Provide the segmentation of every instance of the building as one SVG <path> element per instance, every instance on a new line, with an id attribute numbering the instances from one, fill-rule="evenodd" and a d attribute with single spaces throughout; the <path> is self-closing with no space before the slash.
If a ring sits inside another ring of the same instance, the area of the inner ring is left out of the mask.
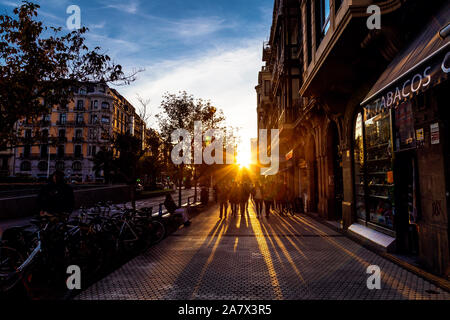
<path id="1" fill-rule="evenodd" d="M 71 181 L 85 182 L 102 181 L 102 177 L 95 174 L 93 158 L 102 148 L 111 148 L 111 139 L 116 134 L 129 132 L 140 137 L 141 141 L 144 141 L 145 124 L 137 115 L 134 107 L 114 89 L 110 88 L 104 84 L 97 84 L 85 83 L 74 89 L 74 97 L 68 104 L 49 107 L 50 112 L 37 121 L 25 119 L 17 124 L 17 130 L 24 144 L 14 149 L 14 162 L 12 175 L 19 176 L 30 176 L 38 178 L 47 178 L 50 173 L 56 170 L 62 170 Z"/>
<path id="2" fill-rule="evenodd" d="M 448 85 L 449 31 L 445 32 L 450 10 L 445 1 L 436 1 L 431 5 L 425 1 L 275 0 L 270 40 L 263 47 L 263 60 L 265 64 L 258 77 L 258 129 L 278 128 L 280 132 L 280 170 L 277 179 L 286 183 L 303 202 L 306 210 L 317 213 L 322 217 L 384 249 L 416 257 L 420 264 L 436 274 L 449 276 L 450 272 L 449 221 L 449 206 L 448 111 L 444 106 Z M 372 4 L 380 6 L 382 29 L 369 29 L 367 7 Z"/>

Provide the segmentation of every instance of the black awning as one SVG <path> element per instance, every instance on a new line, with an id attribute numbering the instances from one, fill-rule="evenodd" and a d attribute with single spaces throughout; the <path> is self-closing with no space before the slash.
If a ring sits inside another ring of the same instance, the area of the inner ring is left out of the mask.
<path id="1" fill-rule="evenodd" d="M 393 104 L 401 102 L 396 100 L 394 95 L 400 96 L 401 100 L 414 95 L 414 93 L 422 91 L 442 81 L 443 77 L 447 78 L 447 72 L 443 72 L 443 65 L 450 66 L 450 58 L 446 59 L 446 55 L 450 52 L 450 35 L 444 39 L 440 37 L 439 31 L 450 22 L 450 2 L 447 2 L 432 18 L 415 40 L 401 52 L 397 56 L 390 64 L 369 92 L 365 98 L 361 105 L 365 105 L 372 102 L 376 99 L 394 99 Z"/>

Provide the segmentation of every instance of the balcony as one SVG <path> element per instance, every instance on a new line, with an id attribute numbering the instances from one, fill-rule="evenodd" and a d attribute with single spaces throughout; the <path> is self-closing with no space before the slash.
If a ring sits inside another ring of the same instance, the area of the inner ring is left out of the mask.
<path id="1" fill-rule="evenodd" d="M 85 126 L 85 122 L 83 121 L 57 121 L 56 124 L 58 126 L 75 127 L 81 127 Z"/>

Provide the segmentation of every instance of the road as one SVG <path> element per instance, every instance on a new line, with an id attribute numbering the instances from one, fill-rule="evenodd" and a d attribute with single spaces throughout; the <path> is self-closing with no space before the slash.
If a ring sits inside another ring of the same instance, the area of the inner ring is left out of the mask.
<path id="1" fill-rule="evenodd" d="M 214 206 L 194 218 L 191 226 L 182 228 L 143 254 L 135 258 L 111 274 L 80 293 L 76 298 L 82 300 L 134 299 L 165 300 L 216 299 L 239 300 L 358 299 L 450 299 L 450 295 L 432 284 L 358 244 L 307 216 L 284 217 L 275 214 L 268 218 L 257 219 L 251 205 L 249 214 L 244 217 L 229 217 L 225 220 L 219 220 L 218 207 Z M 381 289 L 369 290 L 367 286 L 367 267 L 377 265 L 381 271 Z"/>

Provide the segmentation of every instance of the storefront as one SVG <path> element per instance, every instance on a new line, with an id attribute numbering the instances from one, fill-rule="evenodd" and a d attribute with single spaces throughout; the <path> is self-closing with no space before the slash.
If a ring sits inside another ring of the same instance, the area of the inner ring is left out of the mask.
<path id="1" fill-rule="evenodd" d="M 448 24 L 450 5 L 446 4 L 433 18 L 430 23 L 418 37 L 401 53 L 395 58 L 370 91 L 362 103 L 359 111 L 355 115 L 353 131 L 353 150 L 355 221 L 364 226 L 395 238 L 396 252 L 417 255 L 420 261 L 435 273 L 444 274 L 449 272 L 449 219 L 448 208 L 449 172 L 448 127 L 448 101 L 450 89 L 448 78 L 450 67 L 450 37 L 438 33 Z"/>

